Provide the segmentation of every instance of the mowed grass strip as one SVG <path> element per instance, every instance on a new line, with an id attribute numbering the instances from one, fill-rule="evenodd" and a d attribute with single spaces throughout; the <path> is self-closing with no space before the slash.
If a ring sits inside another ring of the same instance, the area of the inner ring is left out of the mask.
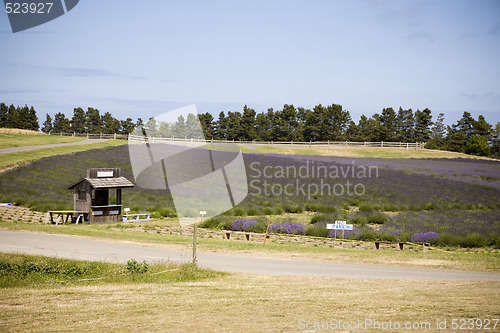
<path id="1" fill-rule="evenodd" d="M 330 261 L 344 263 L 351 263 L 375 265 L 391 265 L 404 267 L 450 269 L 473 271 L 496 272 L 500 271 L 500 253 L 446 253 L 438 251 L 430 251 L 424 252 L 407 249 L 399 252 L 394 248 L 375 250 L 371 248 L 363 249 L 341 249 L 328 246 L 308 246 L 294 242 L 286 243 L 273 243 L 271 234 L 271 243 L 266 244 L 234 240 L 225 240 L 221 238 L 198 238 L 198 250 L 221 253 L 238 254 L 248 254 L 284 258 Z M 105 240 L 135 242 L 142 245 L 159 246 L 182 249 L 191 249 L 192 243 L 192 235 L 159 234 L 155 228 L 162 223 L 138 224 L 147 227 L 142 231 L 127 231 L 134 224 L 126 223 L 80 225 L 59 225 L 28 223 L 13 223 L 0 221 L 0 228 L 12 230 L 21 230 L 59 234 L 75 235 Z M 188 226 L 182 229 L 188 234 L 191 230 Z"/>
<path id="2" fill-rule="evenodd" d="M 68 154 L 95 149 L 97 149 L 114 146 L 119 146 L 128 143 L 124 140 L 115 140 L 111 139 L 104 142 L 94 143 L 86 145 L 64 146 L 61 147 L 47 148 L 7 154 L 0 154 L 0 171 L 22 164 L 27 163 L 46 157 Z"/>
<path id="3" fill-rule="evenodd" d="M 177 264 L 166 262 L 153 263 L 139 262 L 131 258 L 126 265 L 103 262 L 73 260 L 40 256 L 0 253 L 0 288 L 37 287 L 44 287 L 58 285 L 78 285 L 92 283 L 168 283 L 178 281 L 195 281 L 201 279 L 217 277 L 226 273 L 199 268 L 191 264 Z"/>
<path id="4" fill-rule="evenodd" d="M 243 274 L 232 274 L 191 282 L 111 284 L 105 283 L 71 286 L 53 286 L 42 288 L 5 288 L 0 295 L 0 319 L 2 330 L 6 331 L 151 332 L 295 332 L 303 330 L 305 325 L 323 324 L 323 329 L 311 329 L 307 332 L 330 331 L 343 331 L 392 332 L 396 330 L 374 328 L 340 330 L 325 326 L 332 324 L 332 320 L 352 322 L 368 319 L 384 322 L 431 324 L 430 329 L 404 330 L 409 332 L 437 331 L 436 322 L 446 320 L 448 329 L 439 331 L 451 331 L 451 320 L 472 318 L 491 319 L 499 317 L 498 300 L 500 296 L 500 282 L 454 282 L 346 279 L 270 276 Z"/>
<path id="5" fill-rule="evenodd" d="M 85 137 L 58 136 L 40 134 L 42 135 L 22 134 L 18 134 L 0 133 L 0 149 L 17 147 L 28 146 L 42 145 L 49 144 L 55 144 L 77 142 L 86 139 Z"/>

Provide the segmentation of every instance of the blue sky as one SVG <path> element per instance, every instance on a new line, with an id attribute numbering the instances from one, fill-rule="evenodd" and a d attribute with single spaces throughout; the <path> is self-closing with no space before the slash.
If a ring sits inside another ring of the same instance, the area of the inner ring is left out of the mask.
<path id="1" fill-rule="evenodd" d="M 318 104 L 341 104 L 357 120 L 361 114 L 370 115 L 386 107 L 419 109 L 430 108 L 435 119 L 439 112 L 445 113 L 448 123 L 455 123 L 465 110 L 476 116 L 482 113 L 491 124 L 500 121 L 500 1 L 384 1 L 315 1 L 172 1 L 82 0 L 73 10 L 55 20 L 29 30 L 12 34 L 5 11 L 0 13 L 0 101 L 17 105 L 34 105 L 42 122 L 46 113 L 65 112 L 70 118 L 74 107 L 95 107 L 120 119 L 141 117 L 145 119 L 188 104 L 196 104 L 199 112 L 240 111 L 245 103 L 259 112 L 271 107 L 277 109 L 286 104 L 310 108 Z"/>

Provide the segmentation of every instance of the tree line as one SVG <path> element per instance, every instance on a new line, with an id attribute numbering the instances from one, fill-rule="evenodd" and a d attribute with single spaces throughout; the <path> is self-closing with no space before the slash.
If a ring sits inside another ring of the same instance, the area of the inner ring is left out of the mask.
<path id="1" fill-rule="evenodd" d="M 205 139 L 256 141 L 290 141 L 301 142 L 318 141 L 427 142 L 426 148 L 447 150 L 485 156 L 491 155 L 500 156 L 500 122 L 493 127 L 480 115 L 477 120 L 468 112 L 464 112 L 461 118 L 454 124 L 450 126 L 445 125 L 442 112 L 433 122 L 430 109 L 416 110 L 399 108 L 396 112 L 391 106 L 369 117 L 362 115 L 357 123 L 351 119 L 350 113 L 337 103 L 325 106 L 320 104 L 311 109 L 285 104 L 281 110 L 270 109 L 259 113 L 245 105 L 242 111 L 220 112 L 217 119 L 209 112 L 198 115 Z M 175 124 L 159 123 L 152 117 L 145 124 L 140 117 L 134 122 L 131 117 L 124 120 L 115 119 L 108 111 L 101 115 L 99 110 L 91 107 L 85 109 L 76 107 L 71 118 L 60 112 L 51 117 L 48 113 L 41 128 L 42 132 L 69 132 L 96 134 L 129 134 L 136 128 L 146 128 L 148 132 L 167 136 L 196 138 L 201 136 L 201 131 L 196 130 L 197 118 L 193 115 L 179 118 Z M 22 107 L 7 106 L 1 102 L 0 109 L 0 127 L 8 127 L 38 130 L 39 126 L 35 108 L 26 106 Z"/>

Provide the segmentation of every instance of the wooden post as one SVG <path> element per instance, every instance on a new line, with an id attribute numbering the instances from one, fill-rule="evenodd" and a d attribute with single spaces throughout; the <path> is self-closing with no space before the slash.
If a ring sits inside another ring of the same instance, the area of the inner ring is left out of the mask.
<path id="1" fill-rule="evenodd" d="M 196 265 L 197 261 L 197 224 L 194 224 L 193 237 L 193 264 Z"/>

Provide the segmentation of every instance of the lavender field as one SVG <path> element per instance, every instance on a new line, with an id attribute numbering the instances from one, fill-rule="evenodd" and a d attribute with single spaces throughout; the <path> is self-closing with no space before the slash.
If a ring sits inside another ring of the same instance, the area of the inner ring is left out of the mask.
<path id="1" fill-rule="evenodd" d="M 495 243 L 500 237 L 500 162 L 489 160 L 449 159 L 396 159 L 294 156 L 266 154 L 244 154 L 248 183 L 249 195 L 241 204 L 223 215 L 229 229 L 237 218 L 252 216 L 270 219 L 270 222 L 296 222 L 296 216 L 310 215 L 308 230 L 316 226 L 316 233 L 323 233 L 324 225 L 338 219 L 344 219 L 360 228 L 370 226 L 410 234 L 430 232 L 465 237 L 471 235 L 484 237 L 484 242 Z M 67 155 L 45 158 L 0 174 L 0 202 L 10 202 L 42 211 L 72 209 L 72 192 L 65 187 L 86 175 L 86 169 L 92 167 L 120 167 L 124 176 L 133 181 L 127 146 L 119 146 Z M 175 207 L 168 191 L 136 189 L 124 190 L 123 203 L 136 212 L 145 211 L 153 213 L 154 217 L 175 216 Z"/>

